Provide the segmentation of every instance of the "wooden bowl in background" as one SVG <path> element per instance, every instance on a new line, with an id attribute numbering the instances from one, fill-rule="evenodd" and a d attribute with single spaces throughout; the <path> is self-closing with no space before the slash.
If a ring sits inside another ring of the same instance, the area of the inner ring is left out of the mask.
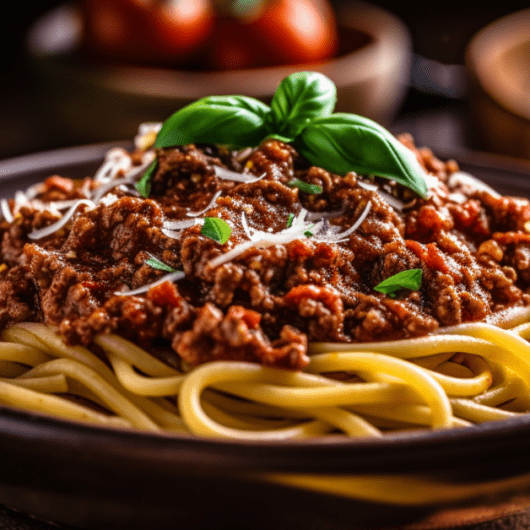
<path id="1" fill-rule="evenodd" d="M 386 126 L 390 124 L 404 99 L 409 83 L 412 56 L 410 35 L 405 25 L 393 15 L 377 6 L 359 2 L 348 2 L 337 8 L 340 36 L 340 54 L 333 59 L 317 63 L 220 71 L 186 70 L 89 60 L 80 51 L 83 26 L 79 11 L 72 5 L 66 4 L 39 19 L 28 33 L 27 47 L 37 80 L 42 87 L 39 104 L 43 120 L 49 128 L 62 135 L 65 145 L 88 142 L 133 138 L 140 122 L 162 121 L 181 107 L 205 95 L 242 94 L 269 101 L 279 82 L 293 71 L 316 70 L 328 75 L 337 84 L 338 94 L 337 111 L 358 113 L 373 119 Z"/>
<path id="2" fill-rule="evenodd" d="M 482 148 L 504 154 L 520 157 L 530 158 L 530 9 L 526 9 L 501 18 L 485 27 L 473 37 L 466 51 L 466 64 L 472 81 L 470 99 L 473 121 L 473 131 Z"/>

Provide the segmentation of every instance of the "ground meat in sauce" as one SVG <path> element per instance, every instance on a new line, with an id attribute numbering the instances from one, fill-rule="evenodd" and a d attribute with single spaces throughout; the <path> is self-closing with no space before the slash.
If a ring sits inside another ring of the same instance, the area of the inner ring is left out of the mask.
<path id="1" fill-rule="evenodd" d="M 448 188 L 449 176 L 459 170 L 455 162 L 440 162 L 428 149 L 417 149 L 408 135 L 399 139 L 414 152 L 422 165 L 436 180 L 426 201 L 393 182 L 378 178 L 379 192 L 366 185 L 367 177 L 334 175 L 308 164 L 292 147 L 275 140 L 265 142 L 241 162 L 230 153 L 211 146 L 188 146 L 158 151 L 158 166 L 149 200 L 116 188 L 111 199 L 83 212 L 84 206 L 66 227 L 38 241 L 29 240 L 28 233 L 57 221 L 55 214 L 29 204 L 21 207 L 12 224 L 4 220 L 0 226 L 2 262 L 0 269 L 0 327 L 27 320 L 44 322 L 56 329 L 71 344 L 89 344 L 97 333 L 116 332 L 152 350 L 169 346 L 190 366 L 213 360 L 243 360 L 298 370 L 307 363 L 307 341 L 363 342 L 416 337 L 435 331 L 438 327 L 483 320 L 503 309 L 530 304 L 530 203 L 525 199 L 494 196 L 483 190 L 456 185 Z M 254 248 L 215 268 L 210 261 L 248 239 L 242 225 L 243 212 L 250 226 L 275 233 L 286 229 L 290 214 L 298 215 L 302 207 L 311 212 L 332 213 L 329 222 L 344 231 L 353 225 L 370 202 L 371 209 L 359 228 L 342 243 L 319 242 L 309 236 L 266 248 Z M 176 239 L 162 233 L 163 222 L 190 219 L 186 214 L 204 209 L 217 191 L 223 192 L 206 215 L 223 219 L 233 228 L 229 241 L 224 246 L 202 235 L 200 225 L 184 228 Z M 84 190 L 95 187 L 88 179 L 81 184 L 56 175 L 48 179 L 37 199 L 41 202 L 82 198 Z M 390 276 L 414 268 L 421 268 L 424 276 L 419 291 L 403 290 L 393 299 L 372 288 Z M 165 273 L 145 263 L 150 255 L 185 273 L 185 280 L 153 286 L 146 294 L 131 296 L 115 295 L 155 281 Z M 250 174 L 266 176 L 251 185 L 219 179 L 213 170 L 216 165 L 240 172 L 242 163 Z M 309 194 L 287 184 L 294 178 L 323 187 L 322 194 Z M 401 209 L 390 205 L 388 195 L 401 202 Z"/>

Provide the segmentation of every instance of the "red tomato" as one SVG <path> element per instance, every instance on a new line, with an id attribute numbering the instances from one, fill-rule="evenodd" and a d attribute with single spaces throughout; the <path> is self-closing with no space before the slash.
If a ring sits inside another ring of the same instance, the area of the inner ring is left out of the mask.
<path id="1" fill-rule="evenodd" d="M 330 57 L 338 51 L 337 23 L 331 6 L 327 0 L 256 0 L 248 3 L 254 11 L 248 19 L 244 14 L 230 18 L 224 16 L 218 18 L 210 47 L 210 61 L 212 66 L 218 68 L 238 68 L 310 62 L 322 60 Z"/>
<path id="2" fill-rule="evenodd" d="M 272 0 L 267 6 L 260 17 L 253 21 L 249 22 L 248 26 L 256 39 L 262 43 L 267 54 L 270 54 L 271 61 L 278 64 L 299 63 L 323 60 L 335 54 L 338 50 L 338 39 L 336 22 L 332 8 L 326 1 L 298 0 Z"/>
<path id="3" fill-rule="evenodd" d="M 97 52 L 99 55 L 133 61 L 181 63 L 197 51 L 208 39 L 213 26 L 213 10 L 208 0 L 82 0 L 85 22 L 85 39 L 87 47 Z"/>
<path id="4" fill-rule="evenodd" d="M 195 51 L 206 42 L 213 28 L 213 10 L 208 0 L 160 0 L 154 2 L 155 6 L 151 14 L 151 29 L 155 44 L 158 50 L 170 56 L 188 56 Z"/>

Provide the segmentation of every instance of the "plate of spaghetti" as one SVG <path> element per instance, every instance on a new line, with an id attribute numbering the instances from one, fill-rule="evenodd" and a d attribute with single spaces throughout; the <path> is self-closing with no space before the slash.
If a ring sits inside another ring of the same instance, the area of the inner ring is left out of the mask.
<path id="1" fill-rule="evenodd" d="M 49 519 L 94 528 L 173 523 L 175 495 L 184 503 L 177 512 L 188 527 L 201 528 L 218 518 L 263 527 L 311 519 L 340 524 L 345 513 L 382 518 L 381 504 L 392 506 L 392 520 L 436 506 L 522 491 L 530 486 L 530 344 L 530 202 L 529 167 L 470 153 L 443 161 L 406 134 L 397 138 L 375 123 L 357 115 L 333 113 L 336 88 L 323 74 L 301 71 L 282 80 L 270 106 L 244 96 L 211 96 L 181 109 L 163 123 L 142 124 L 133 143 L 79 147 L 0 162 L 4 196 L 1 200 L 0 341 L 0 445 L 6 472 L 0 490 L 1 502 Z M 262 514 L 263 498 L 279 507 L 275 514 Z M 197 508 L 207 498 L 211 510 Z"/>

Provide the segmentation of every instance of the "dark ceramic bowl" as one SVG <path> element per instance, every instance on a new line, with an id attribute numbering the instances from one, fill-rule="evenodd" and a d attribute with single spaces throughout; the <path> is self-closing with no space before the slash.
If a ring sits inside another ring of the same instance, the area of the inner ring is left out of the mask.
<path id="1" fill-rule="evenodd" d="M 95 427 L 2 407 L 0 413 L 0 503 L 47 520 L 89 529 L 240 528 L 288 530 L 372 528 L 414 522 L 435 511 L 462 504 L 473 505 L 488 503 L 530 491 L 530 414 L 515 419 L 453 430 L 391 435 L 375 440 L 338 440 L 326 437 L 309 441 L 262 443 L 238 442 Z M 54 173 L 76 178 L 92 174 L 101 161 L 109 143 L 31 155 L 0 162 L 1 195 L 10 197 L 15 191 Z M 462 168 L 507 194 L 530 197 L 530 164 L 471 152 L 440 154 L 458 159 Z M 371 497 L 371 486 L 383 476 L 389 496 L 400 492 L 400 502 L 375 502 Z M 305 478 L 305 486 L 294 484 Z"/>

